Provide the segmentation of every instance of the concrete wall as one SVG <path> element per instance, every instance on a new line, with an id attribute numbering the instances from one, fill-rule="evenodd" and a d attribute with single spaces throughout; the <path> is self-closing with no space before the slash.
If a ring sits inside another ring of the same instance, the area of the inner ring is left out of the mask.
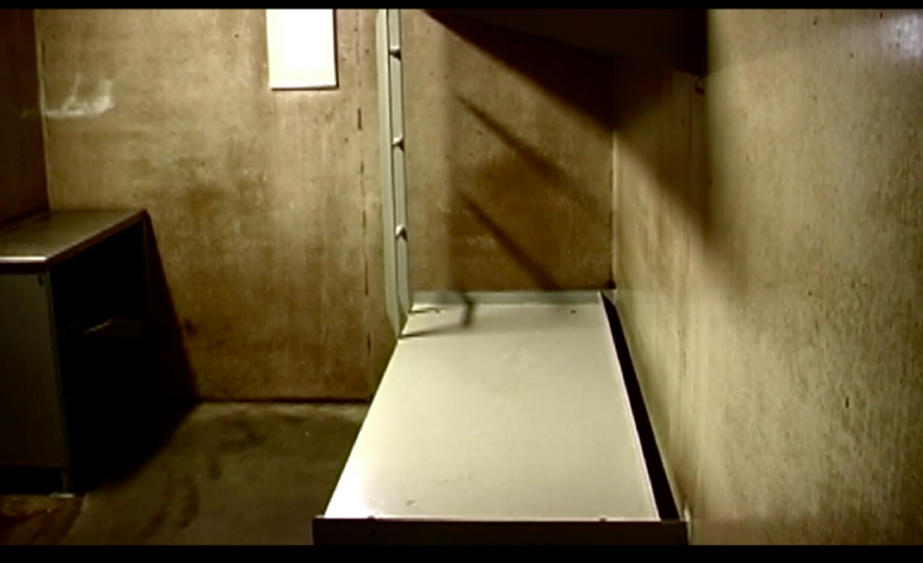
<path id="1" fill-rule="evenodd" d="M 47 209 L 48 203 L 45 186 L 45 172 L 41 114 L 39 110 L 40 96 L 32 9 L 9 9 L 0 13 L 0 224 Z"/>
<path id="2" fill-rule="evenodd" d="M 612 83 L 607 58 L 448 13 L 406 11 L 405 34 L 408 190 L 412 288 L 419 290 L 493 290 L 603 288 L 610 284 L 611 133 L 609 91 Z"/>
<path id="3" fill-rule="evenodd" d="M 923 447 L 919 440 L 923 427 L 923 245 L 923 17 L 920 13 L 865 11 L 740 11 L 709 13 L 710 70 L 705 80 L 622 60 L 616 66 L 614 267 L 629 342 L 676 489 L 692 510 L 694 540 L 700 543 L 923 542 Z"/>
<path id="4" fill-rule="evenodd" d="M 337 10 L 339 89 L 331 91 L 269 91 L 264 10 L 39 10 L 36 16 L 46 95 L 49 189 L 52 208 L 143 207 L 149 210 L 198 391 L 203 398 L 366 398 L 376 373 L 374 342 L 387 342 L 375 327 L 387 330 L 373 255 L 381 235 L 377 225 L 377 151 L 374 52 L 374 12 Z"/>
<path id="5" fill-rule="evenodd" d="M 340 88 L 322 92 L 270 92 L 263 10 L 38 10 L 37 24 L 46 102 L 49 190 L 52 208 L 143 207 L 149 210 L 197 395 L 215 399 L 365 398 L 376 385 L 394 345 L 384 310 L 375 53 L 375 10 L 336 10 Z M 422 11 L 406 10 L 405 22 L 408 153 L 414 281 L 416 289 L 502 289 L 603 287 L 610 282 L 611 141 L 608 61 L 565 47 L 454 19 L 441 21 Z"/>

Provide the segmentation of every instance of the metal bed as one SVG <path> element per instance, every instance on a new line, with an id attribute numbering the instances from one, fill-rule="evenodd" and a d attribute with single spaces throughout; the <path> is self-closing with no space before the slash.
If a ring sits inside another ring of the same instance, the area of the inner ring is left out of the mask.
<path id="1" fill-rule="evenodd" d="M 387 311 L 398 343 L 325 513 L 313 519 L 314 537 L 317 544 L 473 543 L 478 544 L 513 543 L 685 544 L 689 535 L 686 522 L 661 516 L 606 310 L 608 295 L 601 291 L 546 292 L 412 293 L 409 287 L 409 263 L 403 106 L 400 10 L 380 10 L 377 23 L 378 66 L 381 127 Z"/>

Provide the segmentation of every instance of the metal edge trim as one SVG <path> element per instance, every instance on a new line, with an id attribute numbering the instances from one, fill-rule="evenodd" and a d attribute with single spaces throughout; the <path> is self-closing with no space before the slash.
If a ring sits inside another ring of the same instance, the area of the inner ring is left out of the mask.
<path id="1" fill-rule="evenodd" d="M 463 520 L 416 519 L 346 519 L 318 516 L 311 522 L 315 545 L 446 544 L 530 544 L 535 545 L 574 544 L 621 545 L 688 545 L 687 528 L 683 522 L 674 520 L 655 520 L 649 521 L 627 520 Z"/>
<path id="2" fill-rule="evenodd" d="M 413 293 L 411 313 L 419 307 L 438 305 L 487 304 L 590 304 L 598 302 L 600 290 L 531 291 L 514 291 L 455 292 L 449 291 L 419 291 Z"/>

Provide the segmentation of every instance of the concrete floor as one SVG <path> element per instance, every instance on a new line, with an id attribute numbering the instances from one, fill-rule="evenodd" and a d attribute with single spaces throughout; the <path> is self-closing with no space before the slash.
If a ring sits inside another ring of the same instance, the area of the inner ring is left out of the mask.
<path id="1" fill-rule="evenodd" d="M 190 411 L 157 453 L 120 481 L 108 483 L 79 498 L 53 498 L 47 495 L 0 496 L 0 545 L 109 544 L 311 544 L 311 517 L 323 512 L 368 408 L 362 405 L 225 404 L 203 404 Z"/>

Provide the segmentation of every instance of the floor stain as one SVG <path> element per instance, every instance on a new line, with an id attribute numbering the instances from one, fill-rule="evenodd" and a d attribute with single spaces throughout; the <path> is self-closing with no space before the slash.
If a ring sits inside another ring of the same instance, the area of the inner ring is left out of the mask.
<path id="1" fill-rule="evenodd" d="M 306 417 L 287 414 L 278 414 L 278 419 L 283 422 L 295 426 L 300 426 L 304 425 L 306 421 L 305 418 Z"/>
<path id="2" fill-rule="evenodd" d="M 40 514 L 18 514 L 14 515 L 0 514 L 0 533 L 7 532 L 23 525 L 40 516 Z"/>
<path id="3" fill-rule="evenodd" d="M 250 421 L 243 418 L 232 418 L 226 422 L 226 427 L 232 431 L 232 435 L 223 440 L 218 447 L 219 452 L 225 454 L 238 454 L 259 447 L 266 443 L 267 437 L 257 431 Z"/>
<path id="4" fill-rule="evenodd" d="M 207 460 L 208 467 L 207 472 L 209 479 L 213 482 L 220 480 L 223 474 L 220 462 L 217 455 L 209 452 Z"/>
<path id="5" fill-rule="evenodd" d="M 189 527 L 196 519 L 199 515 L 200 509 L 200 500 L 199 489 L 194 477 L 190 475 L 185 477 L 177 524 L 178 530 L 183 530 Z"/>
<path id="6" fill-rule="evenodd" d="M 168 510 L 176 495 L 175 473 L 167 469 L 165 476 L 165 485 L 163 490 L 163 494 L 159 496 L 156 510 L 146 526 L 144 526 L 138 538 L 136 543 L 140 545 L 145 543 L 161 531 L 168 517 Z"/>
<path id="7" fill-rule="evenodd" d="M 45 496 L 37 496 L 21 497 L 23 498 L 0 498 L 0 545 L 55 545 L 61 542 L 70 531 L 79 515 L 82 504 L 80 499 L 51 499 Z"/>
<path id="8" fill-rule="evenodd" d="M 0 496 L 0 545 L 61 545 L 245 544 L 267 545 L 312 543 L 305 514 L 322 514 L 360 428 L 364 409 L 353 406 L 327 405 L 277 405 L 203 404 L 190 413 L 155 458 L 128 476 L 73 499 L 18 495 Z M 269 499 L 287 499 L 281 504 Z"/>

